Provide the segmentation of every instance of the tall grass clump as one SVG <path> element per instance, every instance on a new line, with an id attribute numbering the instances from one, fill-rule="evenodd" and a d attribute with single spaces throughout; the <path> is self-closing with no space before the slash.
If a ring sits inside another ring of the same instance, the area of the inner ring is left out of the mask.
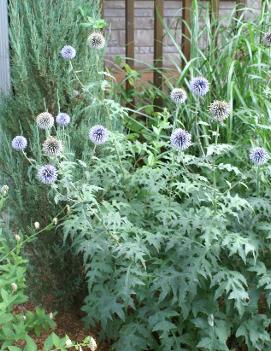
<path id="1" fill-rule="evenodd" d="M 55 122 L 59 134 L 63 133 L 65 126 L 70 129 L 69 138 L 65 142 L 66 149 L 72 149 L 80 157 L 85 153 L 86 143 L 82 137 L 86 127 L 90 122 L 103 120 L 105 116 L 103 107 L 94 101 L 104 93 L 101 87 L 104 50 L 94 51 L 87 45 L 87 38 L 94 31 L 102 30 L 105 25 L 104 20 L 100 19 L 100 9 L 97 1 L 71 0 L 50 1 L 45 0 L 37 1 L 33 0 L 27 1 L 11 0 L 9 4 L 11 60 L 12 95 L 1 98 L 1 154 L 0 159 L 2 176 L 10 186 L 11 217 L 14 226 L 24 230 L 37 220 L 42 227 L 54 218 L 59 209 L 49 198 L 47 189 L 36 184 L 36 176 L 28 168 L 34 153 L 41 163 L 46 161 L 39 141 L 43 142 L 48 133 L 39 129 L 36 124 L 36 118 L 39 114 L 47 111 L 55 117 L 61 112 L 70 115 L 69 127 L 64 123 L 69 117 L 61 116 Z M 65 290 L 71 297 L 79 286 L 80 270 L 76 264 L 70 266 L 70 261 L 73 260 L 71 253 L 67 247 L 63 247 L 57 226 L 49 234 L 34 243 L 29 251 L 31 264 L 30 269 L 31 281 L 38 279 L 42 282 L 36 288 L 46 286 L 60 298 Z M 29 141 L 27 148 L 28 159 L 11 147 L 11 141 L 18 135 L 23 136 Z M 69 51 L 67 46 L 71 46 L 74 51 L 75 57 L 69 60 Z"/>

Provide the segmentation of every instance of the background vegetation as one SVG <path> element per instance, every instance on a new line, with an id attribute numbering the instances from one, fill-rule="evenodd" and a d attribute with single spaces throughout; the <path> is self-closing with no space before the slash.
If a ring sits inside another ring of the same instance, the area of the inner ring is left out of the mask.
<path id="1" fill-rule="evenodd" d="M 113 350 L 139 351 L 148 350 L 216 350 L 246 349 L 250 351 L 270 349 L 270 309 L 271 271 L 269 255 L 270 249 L 270 167 L 268 163 L 260 167 L 253 165 L 248 156 L 252 146 L 263 146 L 270 156 L 270 47 L 263 43 L 262 37 L 270 28 L 270 3 L 266 0 L 259 18 L 251 20 L 245 16 L 237 17 L 234 11 L 227 27 L 211 21 L 207 11 L 203 27 L 199 27 L 199 5 L 195 0 L 191 34 L 192 56 L 183 69 L 176 65 L 178 80 L 169 80 L 165 74 L 165 90 L 159 90 L 151 85 L 143 91 L 134 90 L 137 104 L 132 113 L 113 100 L 120 100 L 120 92 L 126 103 L 127 96 L 109 80 L 105 81 L 102 52 L 86 50 L 86 38 L 90 31 L 105 26 L 99 19 L 97 7 L 84 8 L 79 1 L 58 2 L 53 12 L 45 6 L 45 1 L 35 2 L 32 7 L 14 0 L 11 4 L 12 32 L 15 96 L 4 103 L 2 129 L 6 134 L 2 144 L 3 151 L 1 155 L 3 169 L 11 186 L 13 204 L 11 208 L 14 227 L 26 228 L 37 219 L 44 225 L 61 210 L 66 214 L 57 227 L 26 250 L 31 262 L 29 273 L 31 279 L 42 276 L 42 291 L 55 279 L 50 291 L 67 303 L 82 289 L 86 325 L 99 326 L 101 339 L 110 341 Z M 64 131 L 52 131 L 65 143 L 65 154 L 57 162 L 59 180 L 50 188 L 38 184 L 36 170 L 22 154 L 10 150 L 10 139 L 21 131 L 31 142 L 26 156 L 40 164 L 46 161 L 40 146 L 45 136 L 35 127 L 35 115 L 47 109 L 55 115 L 60 111 L 67 112 L 72 116 L 72 125 Z M 210 93 L 200 99 L 189 92 L 186 103 L 177 107 L 169 98 L 171 88 L 181 87 L 189 91 L 189 79 L 199 75 L 209 79 Z M 192 144 L 186 152 L 178 152 L 169 145 L 170 135 L 175 128 L 184 128 L 192 134 Z M 210 117 L 209 106 L 215 100 L 228 100 L 232 111 L 224 123 L 220 124 Z M 105 145 L 93 147 L 88 139 L 88 129 L 97 123 L 102 123 L 108 128 L 110 137 Z M 59 51 L 66 42 L 77 48 L 77 55 L 72 65 L 59 58 Z M 154 102 L 158 95 L 162 98 L 163 106 L 155 107 Z M 35 15 L 49 12 L 48 16 L 34 20 Z M 206 45 L 203 49 L 197 45 L 204 36 Z M 166 35 L 174 39 L 171 29 L 166 27 Z M 28 50 L 23 54 L 21 45 L 24 41 Z M 24 27 L 15 24 L 26 20 Z"/>

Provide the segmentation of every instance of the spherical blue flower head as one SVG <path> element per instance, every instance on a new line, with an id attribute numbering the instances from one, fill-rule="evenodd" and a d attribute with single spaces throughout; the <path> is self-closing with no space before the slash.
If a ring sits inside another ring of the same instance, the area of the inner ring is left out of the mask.
<path id="1" fill-rule="evenodd" d="M 59 113 L 56 117 L 56 123 L 60 126 L 65 127 L 69 124 L 71 119 L 69 115 L 66 113 Z"/>
<path id="2" fill-rule="evenodd" d="M 89 132 L 89 139 L 96 145 L 100 145 L 105 143 L 108 139 L 109 135 L 108 131 L 104 126 L 100 125 L 95 125 L 97 126 L 92 127 Z"/>
<path id="3" fill-rule="evenodd" d="M 41 183 L 42 182 L 44 184 L 49 185 L 53 184 L 57 179 L 58 174 L 56 168 L 52 165 L 48 164 L 48 165 L 41 166 L 38 171 L 37 176 Z"/>
<path id="4" fill-rule="evenodd" d="M 193 94 L 201 97 L 207 94 L 209 90 L 209 83 L 207 79 L 203 77 L 194 77 L 190 82 L 190 89 Z"/>
<path id="5" fill-rule="evenodd" d="M 15 137 L 14 137 L 11 143 L 13 149 L 17 151 L 21 151 L 25 149 L 26 148 L 28 143 L 27 144 L 27 139 L 25 137 L 21 136 L 17 136 Z"/>
<path id="6" fill-rule="evenodd" d="M 265 164 L 268 161 L 269 157 L 268 153 L 264 148 L 260 147 L 255 147 L 250 150 L 249 157 L 252 163 L 253 163 L 258 166 Z"/>
<path id="7" fill-rule="evenodd" d="M 171 91 L 170 96 L 171 100 L 175 103 L 178 104 L 182 104 L 186 101 L 187 97 L 187 94 L 185 90 L 181 88 L 175 88 Z"/>
<path id="8" fill-rule="evenodd" d="M 170 139 L 171 143 L 172 146 L 178 150 L 182 150 L 180 151 L 187 149 L 191 144 L 191 134 L 184 130 L 180 128 L 179 128 L 172 132 Z"/>
<path id="9" fill-rule="evenodd" d="M 71 60 L 75 58 L 76 54 L 76 51 L 74 47 L 73 49 L 73 47 L 69 45 L 65 45 L 61 50 L 61 52 L 60 52 L 63 59 L 67 60 Z"/>

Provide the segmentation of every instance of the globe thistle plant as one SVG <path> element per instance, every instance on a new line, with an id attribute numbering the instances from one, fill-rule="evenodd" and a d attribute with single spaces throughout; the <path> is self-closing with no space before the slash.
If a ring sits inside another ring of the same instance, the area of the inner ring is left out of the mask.
<path id="1" fill-rule="evenodd" d="M 268 153 L 264 148 L 260 147 L 255 147 L 250 150 L 249 157 L 251 161 L 254 165 L 259 166 L 263 165 L 268 161 L 269 157 Z"/>
<path id="2" fill-rule="evenodd" d="M 56 122 L 59 126 L 64 127 L 65 127 L 69 124 L 71 119 L 69 115 L 66 113 L 59 113 L 56 117 Z"/>
<path id="3" fill-rule="evenodd" d="M 187 98 L 187 94 L 185 90 L 180 88 L 174 88 L 171 92 L 170 97 L 172 101 L 176 104 L 181 104 L 185 102 Z"/>
<path id="4" fill-rule="evenodd" d="M 100 32 L 93 32 L 88 38 L 88 43 L 89 47 L 93 48 L 94 49 L 103 49 L 105 45 L 105 39 L 102 33 Z"/>
<path id="5" fill-rule="evenodd" d="M 61 50 L 60 53 L 63 59 L 66 60 L 70 60 L 74 59 L 76 55 L 76 52 L 75 48 L 69 45 L 65 45 Z"/>
<path id="6" fill-rule="evenodd" d="M 42 113 L 41 113 L 36 117 L 36 121 L 37 125 L 40 129 L 51 129 L 54 124 L 54 117 L 48 112 L 44 112 Z"/>
<path id="7" fill-rule="evenodd" d="M 52 157 L 58 156 L 60 155 L 63 149 L 63 147 L 62 142 L 57 139 L 54 137 L 50 136 L 48 139 L 47 138 L 43 144 L 43 149 L 44 153 L 48 156 L 54 156 Z"/>
<path id="8" fill-rule="evenodd" d="M 218 122 L 222 122 L 226 119 L 227 119 L 231 112 L 231 108 L 229 103 L 225 101 L 220 101 L 216 100 L 210 105 L 209 110 L 209 111 L 213 119 Z"/>
<path id="9" fill-rule="evenodd" d="M 187 149 L 191 144 L 191 134 L 184 130 L 180 128 L 178 128 L 172 132 L 170 139 L 171 143 L 172 146 L 178 150 L 180 150 L 182 151 Z"/>
<path id="10" fill-rule="evenodd" d="M 57 179 L 58 173 L 56 169 L 53 165 L 47 164 L 48 165 L 41 166 L 38 170 L 37 177 L 40 182 L 44 184 L 49 185 L 53 184 Z"/>
<path id="11" fill-rule="evenodd" d="M 89 139 L 96 145 L 100 145 L 105 143 L 108 139 L 109 135 L 108 131 L 104 126 L 100 125 L 95 125 L 97 126 L 92 127 L 89 132 Z"/>
<path id="12" fill-rule="evenodd" d="M 190 87 L 191 92 L 195 95 L 201 97 L 207 94 L 209 90 L 209 83 L 207 79 L 206 78 L 199 76 L 201 77 L 196 77 L 191 80 L 189 85 Z"/>
<path id="13" fill-rule="evenodd" d="M 22 151 L 26 148 L 28 143 L 27 144 L 27 139 L 23 136 L 17 136 L 15 137 L 14 137 L 11 143 L 12 148 L 17 151 Z"/>
<path id="14" fill-rule="evenodd" d="M 263 38 L 263 41 L 265 45 L 270 46 L 271 46 L 271 32 L 267 32 L 267 34 L 266 32 Z"/>

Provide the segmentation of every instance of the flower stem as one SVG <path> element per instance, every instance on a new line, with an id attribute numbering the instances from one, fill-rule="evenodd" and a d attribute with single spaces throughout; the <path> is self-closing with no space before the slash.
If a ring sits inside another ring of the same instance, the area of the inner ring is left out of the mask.
<path id="1" fill-rule="evenodd" d="M 213 187 L 214 191 L 213 195 L 214 199 L 214 206 L 215 214 L 217 211 L 217 184 L 216 169 L 215 160 L 214 158 L 213 165 Z M 217 125 L 217 127 L 215 137 L 215 146 L 217 146 L 219 133 L 219 125 Z"/>

